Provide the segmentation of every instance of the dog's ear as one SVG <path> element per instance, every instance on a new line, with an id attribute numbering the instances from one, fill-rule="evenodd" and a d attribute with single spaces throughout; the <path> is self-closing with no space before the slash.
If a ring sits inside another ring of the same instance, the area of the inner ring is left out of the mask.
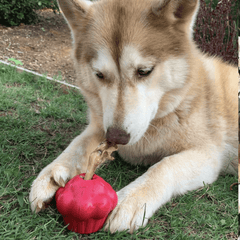
<path id="1" fill-rule="evenodd" d="M 73 37 L 74 38 L 75 33 L 80 30 L 83 24 L 86 20 L 88 14 L 93 3 L 91 1 L 85 0 L 58 0 L 58 4 L 60 8 L 72 31 Z"/>
<path id="2" fill-rule="evenodd" d="M 184 25 L 191 29 L 194 25 L 199 6 L 199 0 L 155 0 L 152 4 L 152 13 L 156 16 L 158 17 L 159 21 L 166 24 L 170 24 L 174 23 L 175 24 Z"/>

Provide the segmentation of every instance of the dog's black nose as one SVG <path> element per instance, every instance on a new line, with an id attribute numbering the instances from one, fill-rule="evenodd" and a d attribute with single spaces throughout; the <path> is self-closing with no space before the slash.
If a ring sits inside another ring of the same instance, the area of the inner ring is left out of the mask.
<path id="1" fill-rule="evenodd" d="M 130 134 L 129 134 L 125 131 L 118 128 L 113 127 L 109 127 L 111 128 L 108 128 L 106 136 L 107 141 L 112 143 L 125 145 L 129 142 L 130 138 Z"/>

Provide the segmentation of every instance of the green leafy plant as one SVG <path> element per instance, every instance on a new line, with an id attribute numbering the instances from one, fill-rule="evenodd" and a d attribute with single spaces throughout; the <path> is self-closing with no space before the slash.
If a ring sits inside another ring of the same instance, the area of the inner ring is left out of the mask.
<path id="1" fill-rule="evenodd" d="M 54 11 L 59 9 L 57 5 L 56 0 L 40 0 L 42 1 L 36 0 L 11 0 L 13 1 L 5 0 L 0 0 L 0 24 L 2 24 L 8 26 L 16 26 L 20 24 L 20 23 L 29 24 L 37 23 L 38 17 L 35 11 L 35 10 L 45 8 L 52 8 Z"/>
<path id="2" fill-rule="evenodd" d="M 10 1 L 6 0 L 0 0 L 0 23 L 7 26 L 13 26 L 18 25 L 21 23 L 30 24 L 36 22 L 37 18 L 37 15 L 33 10 L 35 6 L 36 5 L 34 1 L 20 0 L 14 0 Z"/>

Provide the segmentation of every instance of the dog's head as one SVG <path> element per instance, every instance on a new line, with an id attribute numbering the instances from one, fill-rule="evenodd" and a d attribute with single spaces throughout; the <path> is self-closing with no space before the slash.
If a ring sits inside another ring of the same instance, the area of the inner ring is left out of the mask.
<path id="1" fill-rule="evenodd" d="M 134 144 L 143 137 L 150 125 L 152 120 L 164 117 L 175 109 L 180 103 L 189 82 L 189 63 L 191 48 L 193 48 L 192 37 L 192 29 L 199 4 L 198 0 L 101 0 L 94 2 L 79 0 L 59 0 L 59 5 L 72 31 L 74 49 L 73 56 L 78 78 L 78 83 L 89 105 L 91 121 L 97 121 L 99 125 L 103 127 L 107 135 L 108 140 L 121 144 Z"/>

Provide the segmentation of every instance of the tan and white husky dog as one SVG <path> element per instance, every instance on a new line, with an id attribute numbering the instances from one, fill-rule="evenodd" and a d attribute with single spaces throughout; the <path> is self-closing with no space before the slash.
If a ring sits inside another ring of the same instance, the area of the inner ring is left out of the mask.
<path id="1" fill-rule="evenodd" d="M 148 171 L 118 192 L 118 205 L 112 212 L 104 228 L 113 232 L 127 229 L 131 232 L 147 224 L 148 220 L 159 208 L 173 197 L 201 187 L 205 184 L 213 183 L 221 172 L 235 173 L 233 165 L 237 164 L 238 130 L 237 94 L 238 88 L 238 69 L 224 63 L 219 59 L 203 55 L 197 48 L 193 40 L 193 28 L 199 5 L 199 0 L 101 0 L 94 2 L 79 0 L 59 0 L 59 5 L 72 31 L 73 43 L 73 55 L 78 84 L 89 106 L 89 125 L 81 135 L 75 138 L 63 153 L 55 160 L 43 169 L 32 185 L 30 195 L 31 209 L 37 212 L 45 208 L 45 204 L 53 197 L 57 189 L 76 175 L 86 171 L 89 154 L 105 139 L 118 144 L 120 155 L 130 164 L 152 164 Z"/>

